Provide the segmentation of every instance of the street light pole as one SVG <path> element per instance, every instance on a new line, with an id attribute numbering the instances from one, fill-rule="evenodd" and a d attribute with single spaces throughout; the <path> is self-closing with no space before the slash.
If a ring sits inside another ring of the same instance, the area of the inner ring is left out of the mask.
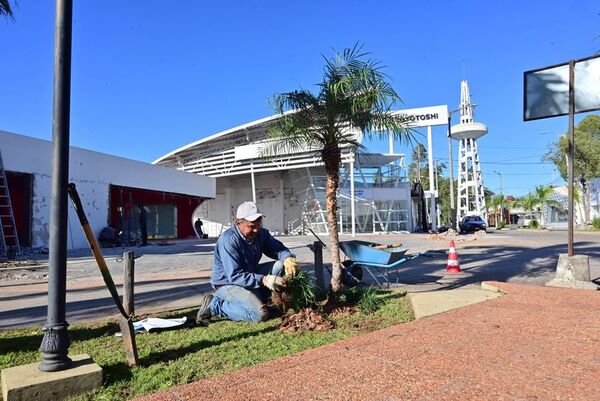
<path id="1" fill-rule="evenodd" d="M 451 225 L 453 229 L 457 230 L 456 222 L 455 203 L 454 193 L 453 160 L 452 144 L 451 131 L 451 116 L 456 110 L 448 113 L 448 132 L 447 136 L 448 138 L 449 160 L 449 168 L 450 202 Z"/>
<path id="2" fill-rule="evenodd" d="M 568 211 L 568 256 L 571 257 L 574 255 L 574 190 L 573 182 L 574 180 L 574 116 L 575 112 L 574 97 L 574 82 L 575 78 L 574 74 L 575 62 L 570 60 L 569 65 L 569 125 L 568 123 L 569 133 L 568 152 L 567 156 L 568 166 L 568 202 L 569 206 Z"/>
<path id="3" fill-rule="evenodd" d="M 54 73 L 53 130 L 52 153 L 52 179 L 48 281 L 48 303 L 47 320 L 40 349 L 44 358 L 38 369 L 48 372 L 64 370 L 72 367 L 72 361 L 68 356 L 69 341 L 67 333 L 66 310 L 66 298 L 67 224 L 68 202 L 67 193 L 69 158 L 70 93 L 71 85 L 71 50 L 72 28 L 72 0 L 56 0 Z"/>

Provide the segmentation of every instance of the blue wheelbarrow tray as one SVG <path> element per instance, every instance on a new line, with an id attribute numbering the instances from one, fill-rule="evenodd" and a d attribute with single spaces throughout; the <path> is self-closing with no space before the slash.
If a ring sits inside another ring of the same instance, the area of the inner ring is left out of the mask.
<path id="1" fill-rule="evenodd" d="M 383 269 L 383 276 L 388 286 L 389 284 L 388 270 L 396 267 L 408 260 L 415 258 L 418 254 L 405 255 L 409 248 L 401 247 L 379 248 L 375 247 L 383 244 L 365 241 L 356 240 L 340 241 L 340 248 L 350 261 L 350 267 L 355 265 L 364 267 L 381 288 L 382 286 L 370 269 L 371 268 Z"/>

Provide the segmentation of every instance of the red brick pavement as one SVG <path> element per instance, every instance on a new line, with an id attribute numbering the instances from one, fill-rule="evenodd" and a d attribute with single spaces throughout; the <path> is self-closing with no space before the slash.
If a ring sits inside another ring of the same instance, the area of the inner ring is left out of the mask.
<path id="1" fill-rule="evenodd" d="M 183 400 L 519 400 L 600 400 L 600 292 L 498 283 L 490 283 L 507 293 L 502 297 L 303 352 L 259 365 L 186 385 L 174 387 L 166 391 L 137 399 L 146 401 Z"/>

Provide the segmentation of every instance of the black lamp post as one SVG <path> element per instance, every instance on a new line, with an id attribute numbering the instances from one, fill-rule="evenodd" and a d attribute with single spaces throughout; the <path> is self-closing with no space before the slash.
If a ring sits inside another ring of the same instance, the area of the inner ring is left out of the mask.
<path id="1" fill-rule="evenodd" d="M 67 192 L 69 159 L 70 91 L 72 22 L 72 0 L 56 0 L 54 81 L 52 160 L 52 185 L 50 218 L 48 304 L 47 320 L 40 349 L 44 358 L 38 369 L 44 371 L 59 371 L 72 367 L 72 362 L 68 355 L 68 348 L 70 344 L 67 333 L 67 323 L 65 319 L 66 289 L 66 267 L 68 200 Z"/>

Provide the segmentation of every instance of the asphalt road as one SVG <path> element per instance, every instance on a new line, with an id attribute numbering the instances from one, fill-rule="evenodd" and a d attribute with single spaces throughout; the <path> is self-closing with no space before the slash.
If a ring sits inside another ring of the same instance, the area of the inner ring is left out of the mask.
<path id="1" fill-rule="evenodd" d="M 454 238 L 463 274 L 449 281 L 445 280 L 448 249 L 450 238 L 442 235 L 409 234 L 361 235 L 356 239 L 391 244 L 403 243 L 411 253 L 426 252 L 434 257 L 419 257 L 402 264 L 398 270 L 391 272 L 390 278 L 394 285 L 403 286 L 412 291 L 452 288 L 477 284 L 485 280 L 542 285 L 553 277 L 559 253 L 566 253 L 567 232 L 563 231 L 504 230 L 483 235 L 459 235 Z M 211 290 L 208 281 L 212 265 L 214 240 L 184 240 L 161 245 L 156 244 L 141 248 L 132 248 L 137 257 L 135 268 L 135 294 L 136 314 L 145 315 L 167 310 L 195 307 L 202 293 Z M 47 298 L 47 255 L 36 255 L 17 264 L 0 266 L 0 328 L 41 326 L 45 323 Z M 95 262 L 87 250 L 69 253 L 67 268 L 67 322 L 72 323 L 114 317 L 117 311 L 103 282 Z M 590 255 L 591 278 L 600 284 L 600 233 L 575 233 L 575 253 Z M 306 271 L 313 271 L 313 255 L 307 246 L 316 239 L 311 236 L 279 237 L 296 254 L 299 262 Z M 104 249 L 105 258 L 115 282 L 119 285 L 122 281 L 123 263 L 120 258 L 124 249 Z M 325 263 L 329 263 L 329 255 L 326 248 L 324 254 Z M 351 239 L 346 235 L 341 235 L 341 240 Z M 322 239 L 327 245 L 326 235 Z"/>

